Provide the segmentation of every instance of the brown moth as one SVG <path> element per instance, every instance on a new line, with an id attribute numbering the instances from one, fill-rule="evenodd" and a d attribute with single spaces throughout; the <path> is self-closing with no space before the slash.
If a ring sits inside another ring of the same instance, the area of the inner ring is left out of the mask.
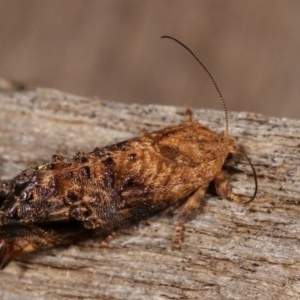
<path id="1" fill-rule="evenodd" d="M 209 75 L 218 92 L 225 111 L 226 129 L 224 133 L 217 133 L 192 120 L 190 111 L 187 112 L 186 119 L 182 124 L 172 126 L 115 144 L 96 149 L 89 153 L 79 153 L 71 158 L 55 155 L 49 163 L 27 169 L 10 181 L 0 186 L 0 268 L 3 269 L 14 257 L 42 249 L 58 245 L 72 243 L 79 235 L 88 236 L 95 234 L 106 237 L 115 231 L 145 219 L 170 207 L 175 207 L 177 224 L 174 235 L 174 246 L 180 249 L 184 223 L 195 216 L 201 206 L 201 201 L 210 185 L 214 183 L 216 194 L 241 203 L 240 197 L 232 192 L 230 182 L 221 169 L 230 155 L 238 152 L 233 139 L 228 132 L 228 115 L 223 98 L 211 74 L 190 49 L 174 38 L 167 36 L 163 37 L 172 39 L 189 51 Z M 257 190 L 257 183 L 255 175 L 255 191 L 250 201 L 254 200 Z M 254 175 L 255 170 L 250 162 Z"/>

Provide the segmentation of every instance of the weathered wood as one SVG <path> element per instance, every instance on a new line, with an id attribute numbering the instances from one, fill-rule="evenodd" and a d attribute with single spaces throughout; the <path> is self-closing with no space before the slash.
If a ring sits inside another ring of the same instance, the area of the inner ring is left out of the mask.
<path id="1" fill-rule="evenodd" d="M 269 118 L 255 113 L 230 113 L 230 133 L 244 146 L 257 170 L 260 191 L 254 202 L 244 205 L 208 196 L 203 212 L 186 225 L 185 238 L 181 251 L 172 250 L 171 238 L 174 228 L 171 217 L 165 214 L 150 219 L 148 223 L 117 234 L 107 247 L 103 247 L 99 240 L 90 240 L 73 245 L 42 251 L 12 262 L 0 275 L 0 299 L 226 299 L 300 299 L 300 198 L 299 194 L 300 164 L 300 120 Z M 90 151 L 96 146 L 101 146 L 139 135 L 143 128 L 150 131 L 182 121 L 185 109 L 154 105 L 148 106 L 130 105 L 74 96 L 51 90 L 39 89 L 35 91 L 4 93 L 0 94 L 0 156 L 2 181 L 9 179 L 28 166 L 49 160 L 54 153 L 73 155 L 77 150 Z M 235 191 L 241 194 L 252 195 L 254 184 L 251 169 L 244 159 L 240 158 L 229 164 L 229 168 Z M 217 131 L 223 130 L 224 113 L 217 111 L 195 110 L 193 118 Z"/>

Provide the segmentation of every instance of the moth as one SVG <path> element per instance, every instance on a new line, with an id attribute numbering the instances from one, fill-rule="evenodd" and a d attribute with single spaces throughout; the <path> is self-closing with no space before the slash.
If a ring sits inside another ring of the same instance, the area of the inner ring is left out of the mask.
<path id="1" fill-rule="evenodd" d="M 217 133 L 193 120 L 191 111 L 187 111 L 185 121 L 178 125 L 173 125 L 151 133 L 145 133 L 141 136 L 101 148 L 95 148 L 91 153 L 78 153 L 72 158 L 54 155 L 49 163 L 26 169 L 10 181 L 0 186 L 0 268 L 3 269 L 14 257 L 42 249 L 72 243 L 79 235 L 88 236 L 98 235 L 106 237 L 119 229 L 129 226 L 167 209 L 174 207 L 176 223 L 173 240 L 175 249 L 181 247 L 184 224 L 197 215 L 208 188 L 213 185 L 217 195 L 238 202 L 249 202 L 255 198 L 257 191 L 257 181 L 255 176 L 255 192 L 249 201 L 243 201 L 241 197 L 233 193 L 230 182 L 222 168 L 229 157 L 239 152 L 232 137 L 229 135 L 227 110 L 221 93 L 213 77 L 204 65 L 188 47 L 173 37 L 163 36 L 180 44 L 194 57 L 210 77 L 218 93 L 225 112 L 225 132 Z M 256 170 L 250 162 L 254 175 Z"/>

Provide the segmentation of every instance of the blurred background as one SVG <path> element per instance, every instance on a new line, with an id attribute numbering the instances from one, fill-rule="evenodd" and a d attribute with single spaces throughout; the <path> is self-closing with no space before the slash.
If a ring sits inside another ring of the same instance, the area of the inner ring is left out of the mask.
<path id="1" fill-rule="evenodd" d="M 216 93 L 208 77 L 187 52 L 170 40 L 162 40 L 158 37 L 164 34 L 172 35 L 188 45 L 203 61 L 215 78 L 225 98 L 230 111 L 251 111 L 273 116 L 300 117 L 300 84 L 300 1 L 294 0 L 257 0 L 247 1 L 229 0 L 225 1 L 217 0 L 187 1 L 171 0 L 88 0 L 0 0 L 0 76 L 32 85 L 53 88 L 80 95 L 130 103 L 151 103 L 206 108 L 222 108 L 217 98 Z"/>

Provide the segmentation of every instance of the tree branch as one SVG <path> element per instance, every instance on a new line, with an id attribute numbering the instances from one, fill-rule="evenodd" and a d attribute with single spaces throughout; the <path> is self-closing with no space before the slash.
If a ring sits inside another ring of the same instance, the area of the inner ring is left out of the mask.
<path id="1" fill-rule="evenodd" d="M 300 238 L 299 197 L 300 133 L 300 120 L 269 118 L 257 114 L 241 112 L 229 114 L 230 132 L 237 142 L 245 148 L 258 173 L 259 191 L 257 198 L 247 206 L 208 195 L 204 211 L 186 226 L 182 250 L 172 250 L 173 218 L 164 214 L 152 218 L 147 223 L 116 234 L 107 247 L 101 246 L 100 240 L 90 240 L 66 247 L 51 249 L 30 255 L 13 262 L 1 272 L 0 291 L 1 299 L 67 299 L 71 298 L 100 299 L 300 299 Z M 2 181 L 11 179 L 28 166 L 47 161 L 56 153 L 73 156 L 77 151 L 92 151 L 95 147 L 99 147 L 139 135 L 143 129 L 150 131 L 183 121 L 185 109 L 154 105 L 131 105 L 74 96 L 52 90 L 40 89 L 32 91 L 0 93 L 0 134 L 1 138 L 0 151 Z M 255 186 L 251 169 L 245 159 L 239 157 L 227 167 L 236 193 L 250 196 Z M 195 110 L 193 118 L 215 131 L 224 131 L 224 116 L 222 112 L 207 110 Z"/>

